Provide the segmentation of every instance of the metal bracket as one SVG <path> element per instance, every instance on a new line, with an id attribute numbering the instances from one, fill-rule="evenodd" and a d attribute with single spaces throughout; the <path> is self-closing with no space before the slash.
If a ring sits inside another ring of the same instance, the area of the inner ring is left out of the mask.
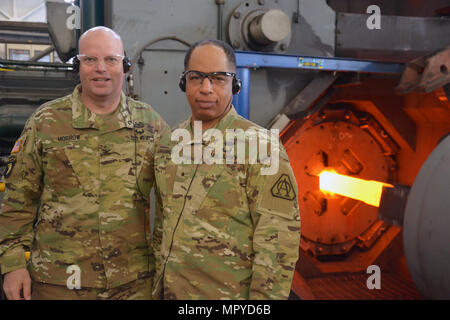
<path id="1" fill-rule="evenodd" d="M 424 56 L 414 60 L 407 64 L 399 84 L 396 89 L 399 94 L 406 94 L 415 90 L 417 90 L 428 93 L 440 87 L 450 83 L 450 45 L 445 49 L 434 53 L 430 55 Z"/>
<path id="2" fill-rule="evenodd" d="M 338 77 L 338 75 L 334 73 L 325 73 L 320 73 L 281 111 L 285 114 L 291 119 L 297 114 L 304 111 L 316 101 L 335 81 Z M 295 118 L 299 118 L 297 115 Z"/>
<path id="3" fill-rule="evenodd" d="M 241 3 L 233 12 L 230 18 L 228 28 L 228 37 L 230 42 L 234 49 L 263 51 L 278 52 L 286 52 L 291 40 L 291 33 L 283 40 L 273 45 L 266 47 L 257 45 L 251 42 L 249 37 L 249 25 L 252 19 L 265 12 L 272 9 L 281 9 L 277 3 L 270 1 L 265 2 L 260 0 L 249 0 Z"/>

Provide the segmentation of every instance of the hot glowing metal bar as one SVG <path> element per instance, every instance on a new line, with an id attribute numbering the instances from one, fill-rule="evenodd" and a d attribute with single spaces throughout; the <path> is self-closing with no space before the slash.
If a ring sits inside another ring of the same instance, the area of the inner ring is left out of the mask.
<path id="1" fill-rule="evenodd" d="M 322 171 L 319 175 L 319 184 L 320 190 L 334 193 L 351 198 L 362 201 L 372 206 L 379 207 L 383 187 L 394 187 L 391 185 L 386 183 L 370 180 L 361 179 L 339 174 L 329 171 Z"/>

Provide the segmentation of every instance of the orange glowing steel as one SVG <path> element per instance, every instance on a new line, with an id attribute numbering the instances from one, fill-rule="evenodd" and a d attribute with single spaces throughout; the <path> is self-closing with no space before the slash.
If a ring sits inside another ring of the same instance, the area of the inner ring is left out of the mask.
<path id="1" fill-rule="evenodd" d="M 366 180 L 343 175 L 330 171 L 322 171 L 319 175 L 320 190 L 334 193 L 355 199 L 362 201 L 372 206 L 379 207 L 383 186 L 388 187 L 394 187 L 391 185 L 386 183 L 370 180 Z"/>

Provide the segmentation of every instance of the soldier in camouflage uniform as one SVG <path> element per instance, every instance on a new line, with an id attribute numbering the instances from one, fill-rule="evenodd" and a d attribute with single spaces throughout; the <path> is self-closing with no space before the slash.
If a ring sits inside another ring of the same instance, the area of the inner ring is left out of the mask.
<path id="1" fill-rule="evenodd" d="M 47 103 L 38 108 L 27 122 L 21 136 L 12 150 L 5 173 L 6 190 L 0 213 L 0 261 L 2 274 L 6 274 L 4 288 L 9 299 L 19 299 L 19 290 L 23 289 L 24 298 L 30 299 L 30 273 L 33 284 L 32 299 L 149 299 L 151 290 L 151 274 L 155 268 L 151 253 L 149 226 L 149 193 L 154 181 L 153 156 L 161 133 L 167 126 L 157 113 L 148 105 L 125 96 L 121 90 L 126 69 L 123 63 L 123 45 L 119 36 L 113 31 L 104 27 L 98 27 L 87 31 L 80 39 L 79 69 L 81 84 L 69 95 Z M 27 266 L 24 253 L 31 248 L 31 257 Z M 78 275 L 73 271 L 73 267 L 78 268 Z"/>
<path id="2" fill-rule="evenodd" d="M 244 163 L 225 164 L 214 164 L 174 163 L 173 147 L 180 141 L 171 141 L 170 135 L 164 135 L 155 157 L 155 174 L 157 186 L 157 196 L 162 203 L 162 210 L 157 210 L 153 240 L 156 259 L 156 273 L 153 285 L 153 299 L 286 299 L 289 294 L 294 271 L 298 256 L 300 233 L 300 220 L 297 199 L 297 185 L 287 155 L 283 147 L 279 145 L 279 167 L 277 173 L 270 175 L 262 175 L 261 170 L 267 164 L 249 163 L 248 144 Z M 189 136 L 193 138 L 193 122 L 202 121 L 204 137 L 208 128 L 216 128 L 225 138 L 227 129 L 258 129 L 257 125 L 239 116 L 231 104 L 233 83 L 231 74 L 203 74 L 189 71 L 196 70 L 204 73 L 219 72 L 235 72 L 236 63 L 233 50 L 225 43 L 215 40 L 206 40 L 192 46 L 185 58 L 185 71 L 180 87 L 185 90 L 193 116 L 178 127 L 189 131 Z M 215 149 L 216 140 L 204 139 L 203 147 Z M 184 146 L 192 148 L 198 141 L 193 139 L 180 142 Z M 186 158 L 193 158 L 193 151 Z"/>

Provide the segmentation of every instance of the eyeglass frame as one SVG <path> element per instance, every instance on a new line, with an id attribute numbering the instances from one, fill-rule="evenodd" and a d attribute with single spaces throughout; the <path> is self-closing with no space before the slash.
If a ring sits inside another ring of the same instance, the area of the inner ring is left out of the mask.
<path id="1" fill-rule="evenodd" d="M 112 66 L 118 65 L 118 64 L 124 60 L 126 56 L 124 55 L 117 54 L 115 55 L 109 55 L 101 57 L 96 56 L 92 56 L 84 54 L 77 54 L 76 57 L 81 64 L 82 60 L 83 56 L 84 57 L 96 58 L 97 59 L 95 63 L 93 61 L 92 66 L 95 65 L 99 64 L 100 58 L 104 58 L 102 59 L 105 64 L 105 65 Z M 105 63 L 105 58 L 107 58 L 108 57 L 119 57 L 120 59 L 117 64 L 109 65 L 106 61 Z M 82 63 L 84 63 L 88 65 L 90 65 L 85 62 Z"/>
<path id="2" fill-rule="evenodd" d="M 200 85 L 202 85 L 205 78 L 209 79 L 211 85 L 215 85 L 213 81 L 210 77 L 217 75 L 221 75 L 229 77 L 233 78 L 231 79 L 236 79 L 236 73 L 231 72 L 221 71 L 211 72 L 207 73 L 195 70 L 187 70 L 182 73 L 181 79 L 182 78 L 184 78 L 187 83 L 188 80 L 187 75 L 192 72 L 199 74 L 202 78 L 199 84 Z"/>

